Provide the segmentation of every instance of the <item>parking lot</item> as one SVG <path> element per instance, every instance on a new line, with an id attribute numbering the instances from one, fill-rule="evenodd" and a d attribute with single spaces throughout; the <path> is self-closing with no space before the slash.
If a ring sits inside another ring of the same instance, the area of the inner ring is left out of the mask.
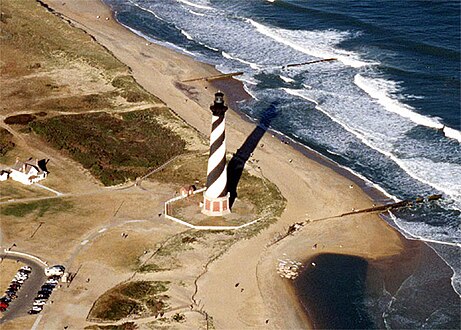
<path id="1" fill-rule="evenodd" d="M 15 256 L 0 255 L 0 257 L 6 259 L 17 260 L 21 263 L 31 268 L 19 273 L 23 274 L 28 273 L 28 276 L 13 274 L 13 276 L 10 280 L 10 284 L 9 291 L 11 295 L 0 293 L 0 297 L 6 296 L 11 297 L 4 300 L 12 299 L 7 302 L 6 310 L 1 313 L 0 324 L 18 317 L 26 315 L 33 305 L 36 296 L 42 285 L 46 282 L 47 278 L 45 274 L 43 265 L 35 261 L 23 257 Z M 18 262 L 18 271 L 20 267 Z"/>

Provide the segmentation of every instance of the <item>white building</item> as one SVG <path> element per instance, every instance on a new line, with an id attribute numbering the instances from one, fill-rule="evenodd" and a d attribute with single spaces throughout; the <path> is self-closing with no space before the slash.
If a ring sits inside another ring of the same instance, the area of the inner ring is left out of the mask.
<path id="1" fill-rule="evenodd" d="M 11 171 L 5 170 L 0 170 L 0 181 L 5 181 L 9 178 L 10 172 Z"/>
<path id="2" fill-rule="evenodd" d="M 20 162 L 17 159 L 14 166 L 10 170 L 9 176 L 14 180 L 22 183 L 28 185 L 32 184 L 45 179 L 48 173 L 46 166 L 49 160 L 41 159 L 43 160 L 34 159 L 30 158 L 25 162 Z"/>

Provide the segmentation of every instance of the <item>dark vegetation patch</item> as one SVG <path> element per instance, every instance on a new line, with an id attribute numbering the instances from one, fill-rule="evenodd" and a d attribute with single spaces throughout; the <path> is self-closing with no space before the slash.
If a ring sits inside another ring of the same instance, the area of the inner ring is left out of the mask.
<path id="1" fill-rule="evenodd" d="M 99 94 L 80 95 L 74 96 L 64 97 L 47 99 L 35 105 L 32 109 L 38 111 L 43 110 L 64 111 L 73 111 L 75 112 L 91 110 L 98 110 L 110 108 L 113 106 L 111 100 L 113 96 L 111 93 L 101 93 Z"/>
<path id="2" fill-rule="evenodd" d="M 15 145 L 13 141 L 13 136 L 9 131 L 5 129 L 0 127 L 0 157 L 2 157 L 6 155 L 8 151 L 12 150 L 13 149 Z"/>
<path id="3" fill-rule="evenodd" d="M 169 297 L 164 294 L 168 289 L 169 281 L 138 281 L 121 284 L 109 290 L 102 295 L 98 299 L 94 304 L 89 314 L 88 319 L 98 321 L 116 321 L 129 316 L 138 314 L 149 315 L 158 315 L 164 313 L 168 306 L 166 301 Z"/>
<path id="4" fill-rule="evenodd" d="M 156 264 L 145 264 L 138 267 L 137 271 L 143 273 L 158 272 L 162 271 L 169 270 L 169 268 L 163 268 Z"/>
<path id="5" fill-rule="evenodd" d="M 135 179 L 143 175 L 150 169 L 160 166 L 173 157 L 185 152 L 185 142 L 177 135 L 157 122 L 156 116 L 161 109 L 130 112 L 125 113 L 120 116 L 116 116 L 105 113 L 59 116 L 43 120 L 33 121 L 30 125 L 34 132 L 43 138 L 55 148 L 67 151 L 71 157 L 80 163 L 105 185 L 112 185 Z"/>
<path id="6" fill-rule="evenodd" d="M 26 125 L 36 119 L 36 116 L 35 116 L 31 114 L 20 114 L 18 115 L 9 116 L 4 120 L 5 124 L 12 125 L 12 124 L 21 125 Z"/>
<path id="7" fill-rule="evenodd" d="M 96 325 L 88 326 L 83 329 L 88 330 L 134 330 L 138 329 L 138 326 L 133 322 L 126 322 L 120 325 L 108 325 L 104 326 L 100 325 Z"/>
<path id="8" fill-rule="evenodd" d="M 30 214 L 35 212 L 38 219 L 49 213 L 67 212 L 73 208 L 73 204 L 71 202 L 61 198 L 59 199 L 55 198 L 53 199 L 47 199 L 25 203 L 20 203 L 4 205 L 0 206 L 0 214 L 5 216 L 24 217 Z"/>
<path id="9" fill-rule="evenodd" d="M 140 281 L 138 282 L 130 282 L 119 288 L 119 292 L 127 297 L 134 299 L 142 299 L 145 297 L 154 295 L 168 291 L 168 286 L 169 282 L 163 282 L 159 281 L 155 282 Z"/>

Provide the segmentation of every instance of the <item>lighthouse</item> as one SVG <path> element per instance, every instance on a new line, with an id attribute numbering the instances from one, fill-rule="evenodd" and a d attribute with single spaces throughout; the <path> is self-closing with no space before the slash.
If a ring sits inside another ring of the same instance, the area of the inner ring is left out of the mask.
<path id="1" fill-rule="evenodd" d="M 210 138 L 210 149 L 208 161 L 206 190 L 204 194 L 204 201 L 202 211 L 205 215 L 212 216 L 221 216 L 230 213 L 229 204 L 229 194 L 227 190 L 227 177 L 226 154 L 225 131 L 225 113 L 228 108 L 224 103 L 224 94 L 219 91 L 215 94 L 214 102 L 210 107 L 212 114 L 212 126 Z"/>

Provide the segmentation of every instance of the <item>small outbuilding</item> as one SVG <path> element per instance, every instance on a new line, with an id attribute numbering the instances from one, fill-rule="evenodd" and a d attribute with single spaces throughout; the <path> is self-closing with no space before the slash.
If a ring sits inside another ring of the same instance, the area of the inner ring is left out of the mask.
<path id="1" fill-rule="evenodd" d="M 193 195 L 196 189 L 195 185 L 190 185 L 188 186 L 184 186 L 180 188 L 180 195 L 183 197 L 187 197 Z"/>

